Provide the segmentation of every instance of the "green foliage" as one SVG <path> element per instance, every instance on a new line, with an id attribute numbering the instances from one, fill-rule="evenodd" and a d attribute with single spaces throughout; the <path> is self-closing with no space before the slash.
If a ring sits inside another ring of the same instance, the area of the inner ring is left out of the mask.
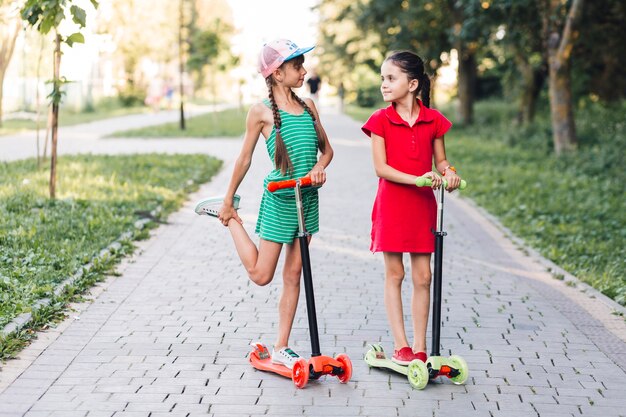
<path id="1" fill-rule="evenodd" d="M 27 21 L 29 25 L 35 27 L 40 33 L 45 34 L 49 33 L 53 28 L 56 30 L 61 22 L 66 18 L 66 6 L 68 0 L 27 0 L 24 5 L 21 11 L 22 18 Z M 70 8 L 70 14 L 74 23 L 78 24 L 82 29 L 86 24 L 86 13 L 84 9 L 75 5 L 71 5 Z M 80 33 L 74 33 L 62 41 L 66 42 L 70 39 L 68 43 L 71 47 L 72 42 L 81 42 L 85 40 Z M 94 8 L 98 8 L 98 1 L 90 0 Z M 69 0 L 70 4 L 73 2 Z"/>
<path id="2" fill-rule="evenodd" d="M 381 103 L 382 99 L 379 85 L 374 85 L 370 86 L 361 86 L 357 87 L 356 104 L 361 107 L 375 107 L 377 103 Z"/>
<path id="3" fill-rule="evenodd" d="M 61 36 L 58 32 L 58 27 L 66 18 L 66 10 L 68 3 L 70 4 L 69 11 L 72 21 L 78 25 L 80 29 L 84 28 L 86 24 L 86 13 L 84 9 L 71 3 L 74 0 L 26 0 L 21 10 L 21 16 L 30 26 L 34 27 L 43 35 L 47 34 L 53 29 L 60 42 L 63 42 L 72 47 L 74 43 L 84 43 L 84 36 L 79 32 L 74 33 L 66 37 Z M 61 101 L 64 94 L 61 87 L 68 82 L 65 77 L 60 77 L 55 74 L 54 78 L 49 82 L 54 86 L 49 96 L 51 104 L 58 105 Z M 90 0 L 94 8 L 98 8 L 98 1 L 94 0 Z"/>
<path id="4" fill-rule="evenodd" d="M 245 127 L 246 111 L 239 109 L 231 109 L 218 112 L 213 112 L 187 119 L 186 129 L 182 132 L 178 122 L 170 123 L 138 129 L 117 132 L 111 136 L 118 137 L 168 137 L 172 138 L 187 137 L 201 138 L 220 137 L 239 137 L 244 133 Z"/>
<path id="5" fill-rule="evenodd" d="M 119 89 L 118 96 L 119 103 L 124 107 L 128 107 L 127 108 L 139 106 L 144 104 L 147 96 L 147 90 L 145 86 L 139 86 L 132 82 L 127 82 L 124 87 Z"/>
<path id="6" fill-rule="evenodd" d="M 614 0 L 606 0 L 601 2 L 585 2 L 582 12 L 581 24 L 579 28 L 579 35 L 572 54 L 573 72 L 573 91 L 576 97 L 591 93 L 595 95 L 602 101 L 618 101 L 626 96 L 626 79 L 623 75 L 623 70 L 626 66 L 626 54 L 617 52 L 623 50 L 626 34 L 624 27 L 624 21 L 626 21 L 626 2 Z"/>
<path id="7" fill-rule="evenodd" d="M 202 88 L 204 84 L 207 71 L 213 73 L 222 72 L 238 64 L 240 58 L 233 56 L 230 47 L 230 39 L 234 32 L 234 28 L 228 23 L 218 16 L 212 18 L 208 21 L 202 22 L 199 18 L 198 3 L 192 2 L 193 11 L 191 20 L 188 25 L 188 33 L 187 38 L 188 50 L 187 54 L 186 65 L 194 80 L 195 88 L 198 90 Z M 210 77 L 211 83 L 215 83 L 214 77 Z"/>
<path id="8" fill-rule="evenodd" d="M 164 221 L 168 214 L 180 207 L 189 192 L 198 188 L 198 184 L 208 181 L 221 165 L 221 161 L 202 155 L 175 155 L 169 156 L 153 154 L 137 156 L 66 156 L 59 161 L 60 180 L 58 185 L 59 199 L 53 200 L 46 198 L 48 172 L 36 169 L 36 163 L 32 160 L 0 164 L 0 328 L 21 312 L 28 312 L 34 302 L 42 298 L 51 297 L 56 285 L 73 275 L 125 232 L 132 231 L 137 220 L 147 218 L 154 222 Z M 81 278 L 93 282 L 101 278 L 121 256 L 132 251 L 131 242 L 124 242 L 118 252 L 95 263 L 94 268 Z"/>
<path id="9" fill-rule="evenodd" d="M 61 88 L 65 85 L 71 83 L 71 81 L 68 81 L 65 76 L 47 81 L 46 80 L 46 84 L 52 84 L 52 89 L 50 94 L 46 97 L 50 99 L 50 103 L 58 105 L 66 94 L 66 92 Z"/>
<path id="10" fill-rule="evenodd" d="M 196 27 L 192 27 L 190 32 L 189 47 L 189 57 L 187 61 L 187 66 L 190 71 L 196 71 L 200 72 L 208 65 L 221 55 L 229 52 L 229 45 L 226 37 L 233 33 L 233 28 L 217 19 L 210 28 L 200 29 Z"/>
<path id="11" fill-rule="evenodd" d="M 472 129 L 452 130 L 446 145 L 450 157 L 472 184 L 465 193 L 490 212 L 499 217 L 506 226 L 549 259 L 623 305 L 626 305 L 626 261 L 618 248 L 626 247 L 626 213 L 623 209 L 625 173 L 621 166 L 621 156 L 626 145 L 626 126 L 623 122 L 624 102 L 619 106 L 605 106 L 589 103 L 578 109 L 577 120 L 582 146 L 578 153 L 558 158 L 552 153 L 550 121 L 545 118 L 526 128 L 511 127 L 510 118 L 513 109 L 501 103 L 485 103 L 479 105 L 478 114 L 488 115 Z"/>

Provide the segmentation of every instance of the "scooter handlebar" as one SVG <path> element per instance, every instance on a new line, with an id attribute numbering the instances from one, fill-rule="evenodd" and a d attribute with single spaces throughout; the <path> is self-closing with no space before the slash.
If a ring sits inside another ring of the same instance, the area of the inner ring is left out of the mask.
<path id="1" fill-rule="evenodd" d="M 303 178 L 289 180 L 277 181 L 268 183 L 267 187 L 268 191 L 272 192 L 272 193 L 280 189 L 294 188 L 299 180 L 301 187 L 308 187 L 312 185 L 310 177 L 301 177 Z"/>
<path id="2" fill-rule="evenodd" d="M 419 187 L 428 186 L 428 187 L 432 186 L 432 182 L 430 178 L 428 177 L 417 177 L 415 184 Z M 461 182 L 459 188 L 461 190 L 465 189 L 467 186 L 467 184 L 465 180 L 461 180 Z M 443 187 L 446 188 L 447 186 L 447 182 L 444 178 L 443 181 Z"/>

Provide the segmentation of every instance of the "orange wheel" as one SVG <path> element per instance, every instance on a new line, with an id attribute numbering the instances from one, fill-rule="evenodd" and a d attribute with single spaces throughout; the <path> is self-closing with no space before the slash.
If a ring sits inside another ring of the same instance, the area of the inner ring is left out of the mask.
<path id="1" fill-rule="evenodd" d="M 292 379 L 297 388 L 304 388 L 308 382 L 309 378 L 309 367 L 307 361 L 301 357 L 294 365 L 292 372 Z"/>
<path id="2" fill-rule="evenodd" d="M 338 378 L 341 383 L 347 383 L 351 379 L 352 373 L 352 364 L 350 358 L 345 354 L 339 354 L 335 359 L 342 364 L 342 368 L 343 372 L 341 375 L 338 375 Z"/>

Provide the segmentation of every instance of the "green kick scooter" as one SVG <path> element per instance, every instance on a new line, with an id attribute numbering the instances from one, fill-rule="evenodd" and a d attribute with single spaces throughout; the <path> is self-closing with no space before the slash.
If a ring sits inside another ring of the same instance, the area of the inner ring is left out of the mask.
<path id="1" fill-rule="evenodd" d="M 447 233 L 443 229 L 444 194 L 447 183 L 444 179 L 442 187 L 437 190 L 439 194 L 437 220 L 435 233 L 435 254 L 434 258 L 432 324 L 432 339 L 431 354 L 425 363 L 417 359 L 410 362 L 408 366 L 399 365 L 387 357 L 381 345 L 374 343 L 365 355 L 365 362 L 371 367 L 386 368 L 407 376 L 409 382 L 414 389 L 424 389 L 429 381 L 441 376 L 447 376 L 454 384 L 462 384 L 467 380 L 469 373 L 468 366 L 464 359 L 457 355 L 446 357 L 441 356 L 440 347 L 442 284 L 443 240 Z M 418 177 L 415 185 L 419 187 L 432 185 L 430 178 L 424 177 Z M 459 189 L 464 189 L 468 185 L 462 180 Z"/>

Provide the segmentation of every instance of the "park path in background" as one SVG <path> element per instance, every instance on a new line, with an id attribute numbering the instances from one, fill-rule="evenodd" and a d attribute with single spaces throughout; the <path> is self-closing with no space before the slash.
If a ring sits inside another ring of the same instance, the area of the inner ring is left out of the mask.
<path id="1" fill-rule="evenodd" d="M 115 132 L 179 121 L 179 110 L 164 111 L 123 116 L 71 126 L 59 126 L 58 151 L 59 155 L 92 153 L 98 154 L 137 153 L 153 152 L 172 153 L 210 153 L 213 149 L 212 143 L 203 138 L 165 138 L 161 139 L 145 138 L 105 138 Z M 0 136 L 0 161 L 9 161 L 28 158 L 35 158 L 37 154 L 37 136 L 35 131 L 25 131 L 17 134 Z M 196 116 L 233 107 L 232 105 L 220 105 L 188 106 L 186 113 L 186 119 Z M 42 153 L 45 136 L 45 128 L 40 133 L 39 145 Z"/>
<path id="2" fill-rule="evenodd" d="M 455 385 L 446 380 L 430 384 L 422 391 L 412 390 L 405 376 L 368 367 L 362 359 L 369 343 L 382 343 L 389 353 L 393 349 L 383 301 L 383 256 L 369 252 L 370 211 L 377 184 L 371 162 L 370 148 L 357 123 L 342 115 L 327 112 L 322 118 L 336 154 L 321 192 L 321 230 L 312 239 L 311 254 L 322 353 L 332 356 L 346 352 L 353 361 L 353 378 L 343 385 L 334 377 L 323 377 L 300 390 L 288 379 L 253 369 L 245 358 L 252 340 L 272 344 L 276 330 L 277 302 L 281 287 L 281 270 L 270 285 L 260 288 L 250 282 L 237 257 L 229 233 L 219 222 L 192 212 L 196 199 L 225 192 L 241 141 L 230 139 L 203 140 L 197 151 L 218 156 L 225 161 L 225 168 L 152 234 L 151 239 L 138 243 L 138 252 L 119 266 L 120 275 L 94 287 L 92 302 L 80 304 L 58 328 L 48 331 L 0 371 L 0 416 L 62 417 L 265 416 L 520 416 L 626 416 L 626 374 L 622 368 L 626 362 L 626 326 L 619 306 L 582 284 L 564 284 L 545 270 L 549 263 L 514 239 L 491 217 L 457 194 L 446 196 L 442 326 L 442 353 L 462 355 L 469 365 L 470 377 L 465 385 Z M 240 213 L 249 232 L 253 231 L 261 195 L 262 178 L 270 167 L 262 141 L 258 143 L 251 169 L 237 192 L 242 196 Z M 292 347 L 307 357 L 311 353 L 303 290 L 292 334 Z M 143 140 L 143 150 L 133 139 L 125 150 L 123 139 L 115 139 L 120 152 L 158 151 L 160 140 Z M 168 152 L 187 151 L 187 140 L 173 141 Z M 404 283 L 405 312 L 409 312 L 411 281 Z"/>

